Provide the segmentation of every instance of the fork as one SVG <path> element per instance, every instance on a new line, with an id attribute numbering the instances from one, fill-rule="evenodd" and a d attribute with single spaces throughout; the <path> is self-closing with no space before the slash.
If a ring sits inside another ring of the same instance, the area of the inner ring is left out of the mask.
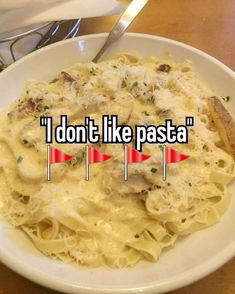
<path id="1" fill-rule="evenodd" d="M 139 13 L 142 10 L 149 0 L 133 0 L 126 9 L 112 29 L 107 38 L 104 44 L 100 50 L 97 54 L 93 59 L 92 62 L 97 63 L 109 46 L 115 42 L 117 40 L 123 35 L 125 31 Z"/>

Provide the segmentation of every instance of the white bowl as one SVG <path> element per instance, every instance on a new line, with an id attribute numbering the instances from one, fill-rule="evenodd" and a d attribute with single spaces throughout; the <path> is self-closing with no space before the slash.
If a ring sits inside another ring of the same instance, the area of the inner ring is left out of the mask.
<path id="1" fill-rule="evenodd" d="M 210 228 L 195 233 L 177 242 L 174 248 L 163 253 L 158 262 L 154 263 L 142 262 L 135 268 L 122 269 L 96 268 L 95 269 L 65 264 L 49 259 L 37 251 L 23 233 L 13 228 L 2 219 L 0 221 L 0 260 L 6 265 L 18 273 L 31 280 L 40 284 L 60 291 L 72 293 L 136 293 L 140 292 L 147 293 L 160 293 L 168 291 L 184 286 L 197 280 L 212 272 L 235 255 L 235 231 L 234 227 L 235 219 L 235 199 L 233 198 L 230 207 L 218 224 Z M 105 40 L 107 34 L 99 34 L 81 37 L 57 43 L 42 49 L 25 57 L 12 65 L 0 74 L 0 108 L 5 106 L 20 94 L 25 80 L 30 79 L 43 79 L 50 80 L 63 69 L 77 62 L 87 62 L 92 59 Z M 231 95 L 232 99 L 228 104 L 235 117 L 235 73 L 220 62 L 199 50 L 178 42 L 164 38 L 141 34 L 132 34 L 128 33 L 110 48 L 106 55 L 118 51 L 137 50 L 140 54 L 162 56 L 170 53 L 175 60 L 191 59 L 194 69 L 205 83 L 223 96 Z M 234 189 L 234 185 L 231 185 L 230 189 Z"/>

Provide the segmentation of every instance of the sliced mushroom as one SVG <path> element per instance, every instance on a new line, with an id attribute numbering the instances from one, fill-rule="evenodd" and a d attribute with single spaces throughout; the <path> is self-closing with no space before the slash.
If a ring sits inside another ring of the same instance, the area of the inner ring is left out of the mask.
<path id="1" fill-rule="evenodd" d="M 208 98 L 208 103 L 212 118 L 217 128 L 226 151 L 230 154 L 235 158 L 235 121 L 226 109 L 221 102 L 218 97 L 214 96 Z"/>

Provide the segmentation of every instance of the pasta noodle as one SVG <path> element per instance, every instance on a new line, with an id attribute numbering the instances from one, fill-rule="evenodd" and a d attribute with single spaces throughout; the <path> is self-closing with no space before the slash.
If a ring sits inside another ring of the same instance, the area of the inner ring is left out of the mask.
<path id="1" fill-rule="evenodd" d="M 36 81 L 28 81 L 20 98 L 1 114 L 0 142 L 1 158 L 0 164 L 1 180 L 1 211 L 10 223 L 24 231 L 40 251 L 53 258 L 57 258 L 65 262 L 75 262 L 90 266 L 107 265 L 111 267 L 122 267 L 133 266 L 141 259 L 156 261 L 164 248 L 172 246 L 180 236 L 186 235 L 217 223 L 229 204 L 229 194 L 226 186 L 234 178 L 234 159 L 219 146 L 220 136 L 211 120 L 206 99 L 214 94 L 196 76 L 189 61 L 178 63 L 153 57 L 143 58 L 133 53 L 122 53 L 98 64 L 77 64 L 63 72 L 52 82 Z M 76 156 L 70 161 L 52 165 L 52 181 L 46 182 L 46 147 L 44 137 L 44 129 L 39 126 L 39 116 L 44 115 L 52 115 L 55 123 L 59 123 L 60 114 L 67 114 L 70 124 L 78 124 L 83 122 L 84 116 L 88 115 L 101 125 L 101 114 L 118 114 L 119 123 L 127 123 L 132 126 L 139 124 L 162 124 L 166 118 L 171 118 L 174 124 L 182 124 L 186 115 L 194 116 L 195 127 L 189 129 L 189 143 L 184 145 L 176 144 L 176 150 L 190 155 L 189 159 L 178 164 L 167 165 L 168 175 L 166 183 L 161 180 L 161 151 L 157 145 L 147 144 L 143 145 L 143 151 L 153 156 L 144 162 L 129 165 L 129 182 L 123 182 L 123 154 L 122 147 L 118 145 L 103 145 L 99 147 L 102 151 L 113 155 L 113 159 L 90 167 L 91 181 L 84 181 L 84 163 L 83 156 L 84 144 L 62 144 L 58 148 Z"/>

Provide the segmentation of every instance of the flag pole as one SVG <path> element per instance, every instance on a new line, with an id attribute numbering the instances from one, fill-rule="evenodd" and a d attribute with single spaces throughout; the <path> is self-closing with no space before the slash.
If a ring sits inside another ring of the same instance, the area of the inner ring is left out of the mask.
<path id="1" fill-rule="evenodd" d="M 86 144 L 85 151 L 85 180 L 88 181 L 89 181 L 89 161 L 88 148 L 88 144 Z"/>
<path id="2" fill-rule="evenodd" d="M 50 157 L 50 146 L 51 145 L 47 144 L 47 181 L 50 181 L 51 179 L 51 172 Z"/>
<path id="3" fill-rule="evenodd" d="M 166 150 L 166 146 L 164 144 L 163 146 L 163 150 L 162 148 L 163 155 L 162 170 L 163 177 L 163 181 L 166 181 L 166 152 L 165 154 Z"/>
<path id="4" fill-rule="evenodd" d="M 127 155 L 127 147 L 125 143 L 124 145 L 124 181 L 127 181 L 128 179 L 128 170 Z"/>

